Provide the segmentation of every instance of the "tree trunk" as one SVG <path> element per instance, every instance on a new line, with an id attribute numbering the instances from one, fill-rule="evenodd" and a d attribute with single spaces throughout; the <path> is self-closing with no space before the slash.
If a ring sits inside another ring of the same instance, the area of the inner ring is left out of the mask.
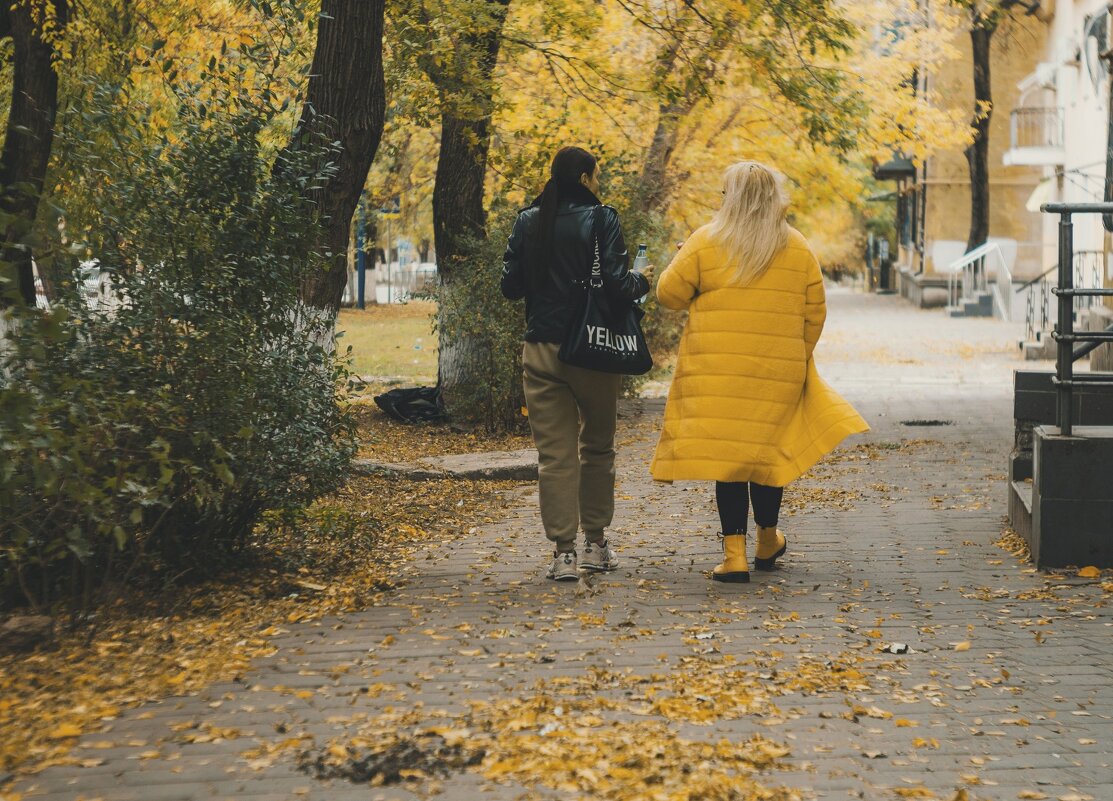
<path id="1" fill-rule="evenodd" d="M 436 247 L 442 311 L 451 304 L 468 302 L 450 297 L 454 292 L 466 292 L 467 271 L 479 265 L 469 264 L 472 252 L 485 236 L 484 181 L 490 142 L 490 119 L 462 119 L 448 113 L 442 114 L 441 141 L 433 197 L 434 234 Z M 458 419 L 474 416 L 465 408 L 471 405 L 460 395 L 466 392 L 469 400 L 478 377 L 486 374 L 487 346 L 479 330 L 468 331 L 448 322 L 448 316 L 440 314 L 438 362 L 438 384 L 448 413 Z"/>
<path id="2" fill-rule="evenodd" d="M 471 262 L 472 251 L 485 239 L 487 222 L 484 204 L 484 187 L 491 137 L 495 90 L 493 80 L 510 0 L 486 0 L 491 21 L 479 30 L 462 35 L 457 51 L 460 59 L 469 62 L 474 69 L 462 68 L 473 83 L 462 93 L 459 88 L 460 76 L 432 73 L 441 95 L 441 139 L 433 195 L 434 237 L 443 307 L 453 303 L 452 296 L 479 266 Z M 470 333 L 455 325 L 445 325 L 446 317 L 441 314 L 438 366 L 438 382 L 448 413 L 461 417 L 461 397 L 473 394 L 475 380 L 488 372 L 489 346 L 478 332 Z"/>
<path id="3" fill-rule="evenodd" d="M 646 156 L 640 180 L 641 191 L 637 202 L 639 211 L 653 213 L 664 213 L 669 206 L 672 184 L 668 170 L 672 156 L 676 148 L 681 124 L 695 106 L 695 100 L 687 100 L 679 102 L 664 102 L 659 105 L 658 119 L 653 138 Z"/>
<path id="4" fill-rule="evenodd" d="M 990 190 L 989 181 L 989 140 L 992 109 L 992 98 L 990 64 L 990 44 L 996 26 L 975 21 L 970 31 L 972 47 L 973 75 L 975 103 L 972 125 L 975 131 L 974 139 L 965 152 L 969 170 L 971 190 L 971 213 L 967 252 L 985 243 L 989 235 Z"/>
<path id="5" fill-rule="evenodd" d="M 58 98 L 58 77 L 53 65 L 54 47 L 42 37 L 41 25 L 35 19 L 50 19 L 52 4 L 58 31 L 66 24 L 68 16 L 68 0 L 34 0 L 0 5 L 0 37 L 12 36 L 14 43 L 13 87 L 6 134 L 0 159 L 0 210 L 5 216 L 3 249 L 4 271 L 14 278 L 23 304 L 34 306 L 36 298 L 31 253 L 28 241 L 36 216 L 52 146 Z M 0 307 L 8 302 L 0 294 Z"/>
<path id="6" fill-rule="evenodd" d="M 681 125 L 701 100 L 706 83 L 714 78 L 720 68 L 719 57 L 730 40 L 731 28 L 725 27 L 714 33 L 706 43 L 703 51 L 704 59 L 696 63 L 679 60 L 683 34 L 678 31 L 658 55 L 654 81 L 657 92 L 664 91 L 670 80 L 678 76 L 682 81 L 682 90 L 678 98 L 663 100 L 659 103 L 657 124 L 643 166 L 640 182 L 640 195 L 636 206 L 640 212 L 663 214 L 668 209 L 674 178 L 669 172 L 670 163 L 677 146 Z"/>
<path id="7" fill-rule="evenodd" d="M 308 192 L 311 200 L 317 205 L 322 229 L 321 244 L 328 256 L 328 270 L 309 274 L 302 284 L 302 300 L 334 316 L 338 312 L 347 278 L 346 262 L 351 221 L 385 125 L 385 90 L 382 54 L 382 43 L 385 0 L 322 0 L 317 39 L 305 105 L 288 150 L 322 141 L 338 143 L 335 174 L 321 186 Z"/>

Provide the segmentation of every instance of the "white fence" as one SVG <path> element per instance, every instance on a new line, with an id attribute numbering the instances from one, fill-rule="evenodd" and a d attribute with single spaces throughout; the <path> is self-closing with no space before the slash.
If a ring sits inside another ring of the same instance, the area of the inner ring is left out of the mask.
<path id="1" fill-rule="evenodd" d="M 368 304 L 404 303 L 411 300 L 432 297 L 436 291 L 437 279 L 436 264 L 413 262 L 401 265 L 396 262 L 389 265 L 378 263 L 375 269 L 366 269 L 365 274 L 364 300 Z M 358 291 L 358 271 L 350 270 L 342 301 L 344 305 L 355 305 Z"/>

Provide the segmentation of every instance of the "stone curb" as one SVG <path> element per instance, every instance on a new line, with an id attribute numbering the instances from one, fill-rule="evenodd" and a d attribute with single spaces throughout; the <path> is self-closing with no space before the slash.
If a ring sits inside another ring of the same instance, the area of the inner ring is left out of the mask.
<path id="1" fill-rule="evenodd" d="M 351 467 L 356 474 L 368 476 L 387 476 L 419 481 L 430 480 L 456 480 L 489 481 L 503 480 L 518 481 L 536 481 L 538 476 L 538 453 L 532 449 L 486 452 L 437 457 L 402 463 L 377 462 L 369 459 L 354 459 Z"/>

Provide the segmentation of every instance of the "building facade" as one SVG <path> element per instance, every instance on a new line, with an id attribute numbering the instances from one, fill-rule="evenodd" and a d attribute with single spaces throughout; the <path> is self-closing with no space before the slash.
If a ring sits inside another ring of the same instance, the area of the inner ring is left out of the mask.
<path id="1" fill-rule="evenodd" d="M 1111 16 L 1108 0 L 1077 0 L 1073 2 L 1044 0 L 1048 31 L 1047 39 L 1032 70 L 1017 83 L 1021 93 L 1010 114 L 1012 146 L 1003 154 L 1004 165 L 1030 165 L 1040 170 L 1042 180 L 1026 210 L 1030 219 L 1039 221 L 1043 262 L 1051 268 L 1057 265 L 1057 216 L 1038 213 L 1040 202 L 1100 202 L 1104 198 L 1108 169 L 1107 143 L 1113 120 L 1110 107 L 1111 88 L 1110 77 Z M 1113 267 L 1109 254 L 1109 237 L 1098 215 L 1077 215 L 1074 219 L 1074 285 L 1093 288 L 1113 285 Z M 1076 302 L 1082 322 L 1101 329 L 1113 322 L 1109 305 L 1083 298 Z M 1043 281 L 1028 291 L 1047 297 L 1047 283 L 1054 284 L 1058 275 L 1051 269 Z M 1108 369 L 1113 363 L 1109 358 L 1110 347 L 1103 347 L 1094 365 Z M 1042 311 L 1033 326 L 1047 332 L 1052 323 Z"/>
<path id="2" fill-rule="evenodd" d="M 1023 93 L 1017 84 L 1032 72 L 1046 46 L 1049 26 L 1034 15 L 1009 16 L 994 35 L 991 47 L 991 81 L 993 101 L 989 138 L 989 238 L 999 243 L 1011 274 L 1022 280 L 1039 275 L 1044 269 L 1043 221 L 1027 212 L 1025 206 L 1045 176 L 1040 166 L 1022 163 L 1005 163 L 1004 154 L 1012 148 L 1010 111 L 1020 102 Z M 970 226 L 971 198 L 969 168 L 963 150 L 938 153 L 915 167 L 915 174 L 898 182 L 898 285 L 902 294 L 922 306 L 943 305 L 946 301 L 947 269 L 966 252 Z M 956 43 L 961 55 L 934 72 L 919 77 L 919 88 L 936 92 L 954 106 L 974 113 L 973 62 L 969 35 L 961 35 Z M 932 14 L 960 13 L 947 3 L 931 2 Z"/>

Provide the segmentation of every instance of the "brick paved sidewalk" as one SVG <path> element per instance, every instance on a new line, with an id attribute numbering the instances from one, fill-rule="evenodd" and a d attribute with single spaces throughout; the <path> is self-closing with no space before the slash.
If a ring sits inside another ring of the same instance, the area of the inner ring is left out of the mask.
<path id="1" fill-rule="evenodd" d="M 945 319 L 941 312 L 916 311 L 898 299 L 831 292 L 828 330 L 817 354 L 820 372 L 863 412 L 873 427 L 788 491 L 782 526 L 790 540 L 784 568 L 745 585 L 716 585 L 704 574 L 718 559 L 713 498 L 708 484 L 653 485 L 646 474 L 662 400 L 634 403 L 622 434 L 618 512 L 613 535 L 623 566 L 612 575 L 568 587 L 544 581 L 545 551 L 531 486 L 519 491 L 508 516 L 403 567 L 407 580 L 384 606 L 336 619 L 290 626 L 275 657 L 260 662 L 245 680 L 136 710 L 84 742 L 91 767 L 53 767 L 16 788 L 36 799 L 400 799 L 416 797 L 404 789 L 318 781 L 297 770 L 293 753 L 275 745 L 308 734 L 318 745 L 356 730 L 389 708 L 456 714 L 473 702 L 526 695 L 539 680 L 582 679 L 595 666 L 617 674 L 705 675 L 736 659 L 777 690 L 775 706 L 698 725 L 692 719 L 663 721 L 686 738 L 713 743 L 725 738 L 742 742 L 757 734 L 788 747 L 791 753 L 754 777 L 767 787 L 794 787 L 805 797 L 829 799 L 950 798 L 962 787 L 971 799 L 1113 799 L 1113 615 L 1099 581 L 1043 576 L 993 544 L 1004 528 L 1006 455 L 1011 445 L 1011 371 L 1020 366 L 1016 328 L 994 321 Z M 456 773 L 441 782 L 445 799 L 590 798 L 593 794 L 488 782 L 474 773 Z M 858 664 L 865 680 L 814 693 L 787 680 L 807 665 L 835 676 Z M 910 645 L 908 655 L 881 653 L 890 642 Z M 951 425 L 909 426 L 903 422 L 934 420 Z"/>

